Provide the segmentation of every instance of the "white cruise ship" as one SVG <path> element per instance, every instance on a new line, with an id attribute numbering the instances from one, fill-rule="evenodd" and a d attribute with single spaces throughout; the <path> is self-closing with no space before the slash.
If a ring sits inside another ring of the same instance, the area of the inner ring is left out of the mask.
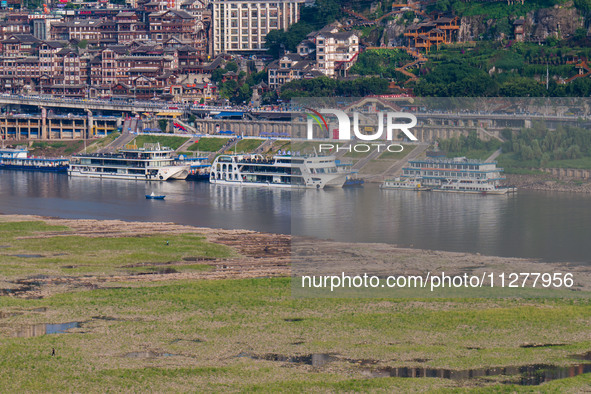
<path id="1" fill-rule="evenodd" d="M 420 179 L 410 178 L 397 178 L 393 179 L 388 179 L 383 182 L 379 188 L 386 189 L 406 190 L 419 191 L 431 191 L 432 189 L 421 184 Z"/>
<path id="2" fill-rule="evenodd" d="M 255 186 L 309 188 L 342 187 L 350 173 L 337 168 L 335 156 L 312 156 L 306 157 L 302 156 L 280 155 L 269 158 L 256 154 L 248 155 L 221 155 L 216 158 L 211 167 L 210 174 L 210 183 L 220 184 Z"/>
<path id="3" fill-rule="evenodd" d="M 69 176 L 99 178 L 156 181 L 165 181 L 171 179 L 186 179 L 190 171 L 190 162 L 185 162 L 174 157 L 172 148 L 162 147 L 158 143 L 154 144 L 144 144 L 143 149 L 133 145 L 129 145 L 115 153 L 106 153 L 80 154 L 72 157 L 68 170 Z"/>
<path id="4" fill-rule="evenodd" d="M 501 174 L 504 169 L 496 167 L 496 163 L 458 157 L 453 159 L 441 158 L 431 158 L 410 160 L 407 167 L 403 167 L 403 176 L 399 179 L 403 181 L 410 180 L 420 182 L 422 187 L 427 187 L 438 192 L 451 192 L 479 194 L 504 194 L 516 192 L 516 187 L 502 186 L 499 182 L 505 179 Z"/>

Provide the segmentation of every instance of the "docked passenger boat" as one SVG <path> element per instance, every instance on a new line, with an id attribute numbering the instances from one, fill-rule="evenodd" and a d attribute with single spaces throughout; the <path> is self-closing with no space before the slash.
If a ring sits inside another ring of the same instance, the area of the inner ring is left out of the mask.
<path id="1" fill-rule="evenodd" d="M 173 150 L 156 144 L 144 144 L 143 148 L 139 148 L 135 145 L 129 145 L 115 153 L 104 153 L 82 154 L 73 156 L 68 171 L 69 176 L 99 178 L 156 181 L 165 181 L 171 179 L 186 179 L 189 174 L 190 163 L 175 157 Z"/>
<path id="2" fill-rule="evenodd" d="M 496 167 L 497 163 L 459 157 L 457 158 L 434 158 L 418 159 L 409 161 L 408 166 L 403 168 L 403 176 L 399 179 L 411 185 L 415 182 L 420 182 L 421 186 L 430 188 L 434 191 L 479 194 L 504 194 L 516 192 L 516 187 L 502 186 L 500 182 L 506 179 L 501 175 L 504 169 Z"/>
<path id="3" fill-rule="evenodd" d="M 28 149 L 24 146 L 19 146 L 15 149 L 4 148 L 0 149 L 0 169 L 22 170 L 29 171 L 56 172 L 67 172 L 69 160 L 65 158 L 55 158 L 33 157 L 29 156 Z"/>
<path id="4" fill-rule="evenodd" d="M 186 158 L 185 160 L 189 165 L 189 174 L 186 180 L 197 181 L 208 181 L 210 173 L 211 165 L 207 157 L 199 157 L 197 158 Z"/>
<path id="5" fill-rule="evenodd" d="M 388 179 L 383 182 L 379 188 L 386 189 L 408 190 L 415 191 L 431 191 L 432 188 L 424 186 L 419 179 L 413 178 L 397 178 L 393 179 Z"/>
<path id="6" fill-rule="evenodd" d="M 212 165 L 210 172 L 210 183 L 220 184 L 254 186 L 309 188 L 342 187 L 350 173 L 337 169 L 335 156 L 301 156 L 279 155 L 268 158 L 258 154 L 249 155 L 221 155 L 216 158 Z"/>
<path id="7" fill-rule="evenodd" d="M 460 179 L 452 179 L 443 184 L 437 189 L 434 191 L 447 192 L 458 192 L 472 194 L 504 194 L 516 192 L 516 188 L 514 187 L 496 185 L 486 180 Z"/>

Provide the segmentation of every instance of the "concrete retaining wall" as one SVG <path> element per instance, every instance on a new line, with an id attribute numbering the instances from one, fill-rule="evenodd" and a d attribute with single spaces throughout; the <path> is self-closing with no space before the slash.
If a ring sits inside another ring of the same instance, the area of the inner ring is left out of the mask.
<path id="1" fill-rule="evenodd" d="M 587 179 L 591 179 L 591 170 L 583 169 L 556 168 L 544 168 L 541 170 L 559 178 L 566 178 Z"/>

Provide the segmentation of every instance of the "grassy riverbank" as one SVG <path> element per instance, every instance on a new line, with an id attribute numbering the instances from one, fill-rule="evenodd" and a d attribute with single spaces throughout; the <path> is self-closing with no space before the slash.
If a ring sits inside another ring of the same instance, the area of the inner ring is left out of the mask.
<path id="1" fill-rule="evenodd" d="M 521 377 L 504 375 L 460 379 L 384 377 L 389 368 L 404 367 L 450 370 L 460 375 L 468 370 L 544 364 L 564 366 L 583 362 L 570 357 L 591 351 L 591 302 L 583 299 L 292 299 L 285 237 L 242 231 L 200 229 L 169 224 L 53 220 L 19 217 L 0 217 L 0 287 L 4 287 L 0 301 L 0 391 L 271 391 L 320 390 L 421 391 L 453 389 L 487 392 L 532 391 L 517 385 Z M 535 391 L 580 391 L 590 386 L 591 378 L 588 374 L 542 384 Z M 79 326 L 64 333 L 33 336 L 44 332 L 35 324 L 80 322 Z M 412 255 L 429 261 L 443 256 L 419 251 Z M 410 252 L 399 252 L 401 260 L 409 261 Z M 23 286 L 39 287 L 38 291 L 23 291 Z M 150 271 L 164 267 L 175 268 L 169 271 Z M 15 290 L 13 296 L 7 295 L 6 288 Z"/>

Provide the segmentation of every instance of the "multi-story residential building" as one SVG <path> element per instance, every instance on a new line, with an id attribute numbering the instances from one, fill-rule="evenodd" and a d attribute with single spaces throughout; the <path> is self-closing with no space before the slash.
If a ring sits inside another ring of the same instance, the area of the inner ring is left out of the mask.
<path id="1" fill-rule="evenodd" d="M 210 80 L 208 74 L 221 65 L 221 60 L 205 63 L 208 53 L 208 36 L 211 24 L 211 11 L 206 9 L 207 0 L 194 0 L 186 10 L 166 9 L 168 1 L 140 1 L 136 10 L 93 9 L 69 10 L 62 16 L 48 15 L 10 14 L 0 26 L 0 90 L 16 93 L 27 92 L 40 92 L 68 97 L 107 97 L 119 94 L 133 95 L 137 98 L 168 97 L 172 95 L 172 86 L 184 85 L 181 90 L 175 90 L 174 98 L 187 94 L 192 98 L 211 97 L 215 88 L 207 84 Z"/>
<path id="2" fill-rule="evenodd" d="M 139 18 L 136 12 L 130 11 L 120 11 L 115 18 L 115 21 L 117 33 L 117 38 L 119 43 L 127 43 L 131 42 L 137 38 L 135 33 L 138 28 L 141 28 L 139 23 Z"/>
<path id="3" fill-rule="evenodd" d="M 321 31 L 315 36 L 317 69 L 325 75 L 332 77 L 341 76 L 346 76 L 347 72 L 354 64 L 359 54 L 359 36 L 355 31 L 339 32 L 335 29 L 327 32 Z"/>
<path id="4" fill-rule="evenodd" d="M 52 78 L 54 76 L 58 75 L 58 54 L 60 50 L 67 46 L 67 42 L 53 41 L 44 41 L 40 43 L 38 50 L 38 61 L 40 69 L 40 77 Z"/>
<path id="5" fill-rule="evenodd" d="M 265 37 L 271 30 L 281 29 L 288 30 L 291 25 L 300 19 L 300 6 L 306 0 L 212 0 L 213 42 L 213 55 L 222 53 L 264 51 Z"/>
<path id="6" fill-rule="evenodd" d="M 182 42 L 190 44 L 196 39 L 199 31 L 203 29 L 202 25 L 198 26 L 196 18 L 184 11 L 174 10 L 168 10 L 149 14 L 149 20 L 150 38 L 156 42 L 161 43 L 171 38 L 175 38 Z"/>
<path id="7" fill-rule="evenodd" d="M 2 55 L 5 57 L 21 57 L 30 56 L 36 53 L 38 44 L 42 41 L 30 34 L 12 34 L 6 40 L 1 41 L 2 47 Z"/>
<path id="8" fill-rule="evenodd" d="M 29 16 L 25 13 L 15 13 L 7 15 L 6 19 L 0 22 L 0 39 L 5 40 L 9 35 L 16 34 L 23 34 L 31 32 L 31 26 L 29 22 Z"/>
<path id="9" fill-rule="evenodd" d="M 207 10 L 209 2 L 208 0 L 186 0 L 179 3 L 179 8 L 182 10 L 187 12 L 199 20 L 204 20 L 204 14 L 207 13 Z"/>
<path id="10" fill-rule="evenodd" d="M 273 90 L 277 90 L 284 84 L 296 79 L 311 78 L 323 75 L 314 69 L 315 63 L 314 61 L 306 60 L 297 54 L 286 54 L 279 59 L 271 63 L 268 67 L 268 86 Z"/>
<path id="11" fill-rule="evenodd" d="M 56 40 L 63 40 L 63 39 L 80 41 L 84 40 L 92 44 L 99 44 L 99 43 L 103 36 L 102 31 L 102 20 L 88 19 L 82 20 L 74 20 L 67 22 L 52 23 L 50 33 L 51 39 Z"/>

